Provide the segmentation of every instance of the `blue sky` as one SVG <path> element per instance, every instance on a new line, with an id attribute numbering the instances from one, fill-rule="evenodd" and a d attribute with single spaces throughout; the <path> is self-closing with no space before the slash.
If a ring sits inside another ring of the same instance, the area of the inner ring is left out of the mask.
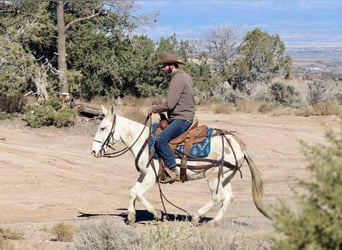
<path id="1" fill-rule="evenodd" d="M 220 26 L 229 25 L 238 33 L 244 35 L 249 31 L 257 27 L 266 32 L 273 34 L 278 34 L 283 42 L 288 46 L 300 44 L 316 44 L 320 46 L 323 44 L 330 45 L 332 44 L 342 46 L 342 0 L 274 0 L 196 0 L 135 0 L 135 5 L 140 8 L 139 13 L 159 12 L 159 17 L 152 28 L 145 27 L 142 31 L 146 34 L 153 40 L 158 41 L 160 37 L 166 38 L 176 33 L 178 39 L 184 39 L 201 37 L 209 31 Z"/>

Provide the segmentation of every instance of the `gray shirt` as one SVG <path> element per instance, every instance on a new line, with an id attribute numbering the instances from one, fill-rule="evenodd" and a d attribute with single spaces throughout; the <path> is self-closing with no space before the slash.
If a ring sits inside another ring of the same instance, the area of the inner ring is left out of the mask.
<path id="1" fill-rule="evenodd" d="M 177 119 L 186 120 L 193 120 L 195 116 L 195 107 L 193 91 L 193 85 L 191 76 L 187 74 L 184 70 L 179 69 L 169 75 L 171 79 L 170 79 L 166 103 L 159 105 L 153 105 L 152 108 L 153 113 L 158 113 L 167 112 L 169 120 Z"/>

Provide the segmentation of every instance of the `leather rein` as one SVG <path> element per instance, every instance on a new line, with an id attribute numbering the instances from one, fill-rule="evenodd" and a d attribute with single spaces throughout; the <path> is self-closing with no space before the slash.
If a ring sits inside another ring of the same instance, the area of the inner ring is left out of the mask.
<path id="1" fill-rule="evenodd" d="M 147 121 L 148 121 L 150 116 L 147 116 L 144 125 L 144 127 L 137 138 L 136 139 L 130 146 L 126 146 L 126 147 L 122 149 L 117 151 L 110 143 L 111 139 L 113 139 L 115 131 L 116 119 L 116 114 L 114 114 L 114 116 L 112 124 L 111 129 L 107 137 L 103 143 L 102 142 L 97 140 L 92 140 L 95 142 L 101 143 L 102 144 L 101 147 L 100 152 L 103 153 L 103 157 L 112 158 L 118 157 L 124 154 L 130 150 L 137 142 L 141 136 L 146 127 Z M 105 147 L 108 147 L 112 149 L 114 151 L 110 153 L 105 153 Z"/>

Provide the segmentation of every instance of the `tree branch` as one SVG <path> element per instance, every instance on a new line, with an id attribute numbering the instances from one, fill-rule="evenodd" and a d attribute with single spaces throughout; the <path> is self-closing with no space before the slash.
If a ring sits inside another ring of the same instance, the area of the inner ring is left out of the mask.
<path id="1" fill-rule="evenodd" d="M 100 15 L 101 13 L 102 15 L 102 7 L 105 5 L 103 4 L 98 8 L 95 9 L 99 9 L 100 9 L 99 12 L 95 13 L 95 10 L 94 10 L 93 14 L 88 16 L 79 18 L 74 20 L 70 22 L 65 26 L 65 30 L 67 30 L 73 25 L 76 23 L 78 23 L 85 20 L 89 20 L 95 17 Z"/>

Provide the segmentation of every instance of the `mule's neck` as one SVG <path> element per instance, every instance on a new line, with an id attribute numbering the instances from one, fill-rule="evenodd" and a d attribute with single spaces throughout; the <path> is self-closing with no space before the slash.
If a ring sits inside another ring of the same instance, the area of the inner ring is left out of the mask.
<path id="1" fill-rule="evenodd" d="M 117 128 L 120 136 L 120 138 L 121 142 L 125 144 L 128 148 L 132 146 L 131 150 L 134 156 L 135 155 L 136 156 L 143 145 L 143 144 L 147 138 L 149 132 L 149 128 L 142 124 L 137 122 L 121 116 L 117 116 L 117 123 L 116 130 Z"/>

